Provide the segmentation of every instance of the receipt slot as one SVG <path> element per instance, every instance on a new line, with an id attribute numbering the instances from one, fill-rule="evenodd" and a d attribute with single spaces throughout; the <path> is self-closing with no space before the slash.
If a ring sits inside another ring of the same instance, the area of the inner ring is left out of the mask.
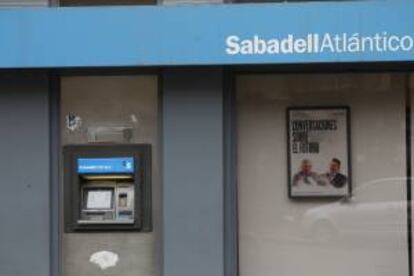
<path id="1" fill-rule="evenodd" d="M 70 232 L 86 230 L 106 231 L 121 230 L 126 230 L 147 232 L 151 230 L 151 198 L 150 171 L 151 149 L 150 145 L 143 145 L 72 145 L 64 147 L 64 171 L 65 231 Z"/>

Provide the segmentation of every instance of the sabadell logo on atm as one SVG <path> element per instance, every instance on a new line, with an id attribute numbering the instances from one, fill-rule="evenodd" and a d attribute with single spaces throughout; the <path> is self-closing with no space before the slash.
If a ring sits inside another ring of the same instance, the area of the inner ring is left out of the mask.
<path id="1" fill-rule="evenodd" d="M 132 169 L 133 165 L 131 161 L 126 160 L 125 159 L 122 163 L 125 168 L 128 169 Z"/>
<path id="2" fill-rule="evenodd" d="M 124 173 L 129 173 L 134 171 L 134 159 L 131 157 L 124 157 L 118 158 L 80 158 L 77 160 L 78 164 L 78 173 L 112 173 L 117 172 Z"/>
<path id="3" fill-rule="evenodd" d="M 358 33 L 349 34 L 347 33 L 334 34 L 326 33 L 322 34 L 314 33 L 307 34 L 306 36 L 297 36 L 293 34 L 289 34 L 284 37 L 265 38 L 255 34 L 251 37 L 241 37 L 237 35 L 231 35 L 227 36 L 225 41 L 226 47 L 225 51 L 229 55 L 255 55 L 278 54 L 311 54 L 334 53 L 367 53 L 396 52 L 401 51 L 405 52 L 412 51 L 414 46 L 414 39 L 412 35 L 400 35 L 390 34 L 386 32 L 382 32 L 369 35 L 362 35 Z"/>

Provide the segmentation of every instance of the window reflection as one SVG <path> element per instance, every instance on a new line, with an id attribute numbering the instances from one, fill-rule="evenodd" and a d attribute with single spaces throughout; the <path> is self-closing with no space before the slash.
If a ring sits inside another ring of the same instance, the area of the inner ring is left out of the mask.
<path id="1" fill-rule="evenodd" d="M 240 276 L 260 275 L 265 276 L 294 276 L 299 275 L 336 276 L 341 275 L 387 276 L 391 275 L 408 276 L 407 195 L 405 126 L 406 106 L 406 74 L 365 74 L 268 74 L 239 76 L 236 81 L 237 109 L 237 127 L 238 143 L 237 148 L 239 247 L 239 262 Z M 289 198 L 288 185 L 287 145 L 286 112 L 288 107 L 337 106 L 350 106 L 351 113 L 350 128 L 350 162 L 352 166 L 352 195 L 340 198 Z"/>

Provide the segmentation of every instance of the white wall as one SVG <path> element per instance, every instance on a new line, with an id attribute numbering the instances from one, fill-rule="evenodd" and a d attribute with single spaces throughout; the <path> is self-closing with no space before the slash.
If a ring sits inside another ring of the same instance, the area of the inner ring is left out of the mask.
<path id="1" fill-rule="evenodd" d="M 310 275 L 326 276 L 357 275 L 371 276 L 408 275 L 408 262 L 406 232 L 405 180 L 401 177 L 405 177 L 405 122 L 404 77 L 396 74 L 324 74 L 310 75 L 245 75 L 237 77 L 238 139 L 238 175 L 240 275 L 283 276 Z M 305 106 L 310 105 L 349 105 L 351 114 L 351 158 L 355 199 L 352 203 L 341 204 L 333 200 L 290 200 L 287 195 L 286 108 L 290 106 Z M 324 235 L 314 235 L 317 221 L 326 222 Z"/>

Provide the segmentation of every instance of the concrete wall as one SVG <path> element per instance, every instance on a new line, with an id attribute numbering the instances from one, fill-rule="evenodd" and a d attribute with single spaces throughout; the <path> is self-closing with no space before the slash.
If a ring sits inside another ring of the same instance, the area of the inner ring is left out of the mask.
<path id="1" fill-rule="evenodd" d="M 160 205 L 160 191 L 158 158 L 158 81 L 156 76 L 91 76 L 87 77 L 63 77 L 61 81 L 61 123 L 62 145 L 71 144 L 86 144 L 90 142 L 145 143 L 152 143 L 152 154 L 153 160 L 152 171 L 153 219 L 154 227 L 152 233 L 77 233 L 63 234 L 62 241 L 62 256 L 63 276 L 88 276 L 115 275 L 134 276 L 138 275 L 147 276 L 154 276 L 159 266 L 157 250 L 157 232 L 159 231 Z M 119 255 L 120 260 L 116 267 L 102 270 L 88 260 L 93 253 L 104 250 L 113 252 Z M 65 119 L 69 113 L 76 114 L 83 122 L 74 130 L 68 130 Z M 129 128 L 132 136 L 124 137 L 122 132 L 118 129 Z"/>
<path id="2" fill-rule="evenodd" d="M 406 199 L 405 104 L 405 79 L 403 75 L 393 74 L 335 74 L 293 75 L 247 75 L 237 78 L 238 138 L 238 163 L 240 275 L 245 276 L 257 274 L 264 276 L 271 275 L 287 276 L 300 275 L 364 275 L 368 276 L 389 275 L 408 276 L 408 254 L 406 226 Z M 354 202 L 346 204 L 333 200 L 290 200 L 287 194 L 288 180 L 287 171 L 286 108 L 290 106 L 310 106 L 322 106 L 349 105 L 351 114 L 351 160 L 353 172 Z M 331 231 L 334 238 L 320 241 L 309 225 L 321 218 L 329 226 L 342 226 Z"/>
<path id="3" fill-rule="evenodd" d="M 0 275 L 15 276 L 31 275 L 36 276 L 49 276 L 50 256 L 50 246 L 49 165 L 50 158 L 49 143 L 49 103 L 48 80 L 45 74 L 21 74 L 17 75 L 1 73 L 0 78 L 0 121 L 1 129 L 0 160 L 0 189 L 0 216 L 1 220 L 0 233 Z"/>

